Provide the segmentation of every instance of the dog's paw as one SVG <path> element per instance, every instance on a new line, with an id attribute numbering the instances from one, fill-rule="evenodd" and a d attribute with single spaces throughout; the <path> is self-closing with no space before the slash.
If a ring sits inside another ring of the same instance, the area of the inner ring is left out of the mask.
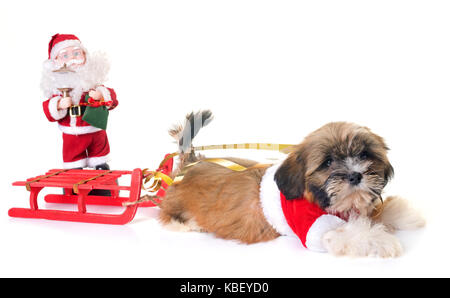
<path id="1" fill-rule="evenodd" d="M 191 219 L 183 223 L 182 223 L 177 220 L 173 219 L 168 223 L 164 224 L 164 227 L 168 229 L 169 230 L 177 232 L 207 232 L 200 227 L 198 225 L 194 219 Z"/>
<path id="2" fill-rule="evenodd" d="M 386 231 L 386 228 L 381 224 L 372 225 L 371 221 L 368 218 L 360 217 L 355 219 L 351 219 L 346 223 L 337 229 L 325 233 L 322 239 L 323 244 L 327 251 L 335 255 L 343 255 L 357 257 L 371 256 L 387 258 L 400 256 L 402 252 L 402 246 L 396 237 Z"/>

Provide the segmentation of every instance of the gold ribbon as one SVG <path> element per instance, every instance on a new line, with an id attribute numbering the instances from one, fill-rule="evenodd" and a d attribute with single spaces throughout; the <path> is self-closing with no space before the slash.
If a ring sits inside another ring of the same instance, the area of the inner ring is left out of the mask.
<path id="1" fill-rule="evenodd" d="M 151 192 L 155 192 L 159 190 L 162 186 L 162 180 L 169 186 L 176 182 L 181 181 L 188 169 L 197 164 L 201 162 L 208 162 L 216 164 L 227 168 L 234 171 L 243 171 L 247 169 L 247 168 L 243 166 L 229 160 L 220 158 L 208 158 L 189 164 L 183 168 L 182 172 L 173 179 L 167 175 L 159 171 L 149 171 L 147 168 L 142 171 L 143 173 L 144 180 L 142 185 L 142 189 Z M 149 183 L 152 179 L 153 180 L 152 184 L 148 187 L 144 186 Z M 164 159 L 168 161 L 168 158 Z"/>
<path id="2" fill-rule="evenodd" d="M 200 160 L 206 162 L 214 163 L 227 168 L 234 171 L 243 171 L 247 169 L 247 168 L 241 165 L 226 159 L 218 158 L 207 158 L 209 159 Z"/>
<path id="3" fill-rule="evenodd" d="M 264 143 L 242 143 L 238 144 L 227 144 L 215 145 L 199 146 L 192 148 L 195 150 L 201 151 L 206 150 L 229 149 L 246 149 L 263 150 L 267 150 L 278 151 L 284 153 L 287 151 L 285 150 L 295 145 L 289 144 L 284 144 Z"/>
<path id="4" fill-rule="evenodd" d="M 141 172 L 143 172 L 144 182 L 143 180 L 142 189 L 143 189 L 150 192 L 155 192 L 159 190 L 162 186 L 162 180 L 170 186 L 173 182 L 172 178 L 171 178 L 167 175 L 159 171 L 150 171 L 147 169 L 145 169 Z M 149 187 L 145 187 L 145 184 L 152 180 L 153 178 L 153 183 Z"/>
<path id="5" fill-rule="evenodd" d="M 176 153 L 169 154 L 162 160 L 158 168 L 158 170 L 162 168 L 168 160 L 180 154 L 178 152 L 174 152 Z"/>
<path id="6" fill-rule="evenodd" d="M 184 177 L 189 168 L 201 162 L 207 162 L 216 164 L 224 167 L 234 171 L 243 171 L 247 169 L 247 168 L 241 165 L 226 159 L 220 158 L 206 158 L 190 164 L 184 167 L 182 171 L 179 175 L 177 175 L 173 181 L 173 182 L 177 182 L 181 181 Z"/>
<path id="7" fill-rule="evenodd" d="M 189 164 L 183 168 L 180 174 L 173 179 L 160 171 L 161 169 L 168 160 L 179 154 L 176 152 L 166 156 L 160 164 L 158 170 L 154 171 L 149 171 L 148 168 L 143 170 L 143 180 L 142 189 L 151 192 L 156 192 L 162 188 L 162 180 L 169 186 L 176 182 L 181 181 L 188 170 L 193 166 L 201 162 L 210 162 L 224 167 L 234 171 L 243 171 L 248 168 L 229 160 L 221 158 L 208 158 Z M 257 143 L 243 143 L 239 144 L 227 144 L 217 145 L 199 146 L 192 148 L 198 151 L 220 149 L 245 149 L 268 150 L 278 151 L 284 153 L 288 151 L 285 151 L 294 145 L 287 144 Z M 153 181 L 149 187 L 144 186 L 149 183 L 152 179 Z"/>

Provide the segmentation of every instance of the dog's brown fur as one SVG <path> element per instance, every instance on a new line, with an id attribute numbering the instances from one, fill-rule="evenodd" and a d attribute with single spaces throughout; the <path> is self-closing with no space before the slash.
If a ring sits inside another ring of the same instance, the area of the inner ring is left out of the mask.
<path id="1" fill-rule="evenodd" d="M 219 237 L 226 239 L 237 239 L 245 243 L 253 243 L 275 239 L 279 235 L 265 219 L 259 201 L 259 189 L 262 176 L 265 172 L 266 166 L 261 167 L 257 166 L 257 162 L 233 158 L 227 158 L 248 168 L 245 172 L 236 172 L 216 164 L 204 162 L 196 164 L 187 172 L 182 181 L 174 184 L 167 190 L 166 195 L 161 204 L 160 220 L 167 225 L 174 220 L 185 223 L 193 219 L 202 230 L 215 233 Z"/>

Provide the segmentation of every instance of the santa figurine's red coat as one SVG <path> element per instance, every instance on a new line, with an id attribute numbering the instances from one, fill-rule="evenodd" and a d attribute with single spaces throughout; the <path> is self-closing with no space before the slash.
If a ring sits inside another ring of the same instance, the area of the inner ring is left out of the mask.
<path id="1" fill-rule="evenodd" d="M 85 102 L 91 90 L 101 93 L 101 100 L 110 111 L 118 105 L 115 91 L 103 85 L 109 68 L 109 62 L 101 55 L 90 55 L 76 36 L 68 34 L 55 34 L 49 43 L 48 58 L 44 63 L 41 85 L 44 92 L 48 97 L 43 103 L 43 108 L 45 115 L 49 121 L 58 123 L 59 128 L 63 134 L 63 154 L 64 168 L 82 168 L 87 167 L 107 169 L 108 165 L 110 149 L 106 131 L 100 128 L 95 127 L 83 120 L 83 114 L 85 107 L 78 105 Z M 71 72 L 61 73 L 54 72 L 62 66 L 57 63 L 58 55 L 67 49 L 81 49 L 85 57 L 85 63 Z M 61 87 L 71 87 L 70 95 L 72 104 L 72 108 L 57 108 L 62 97 Z M 69 109 L 77 111 L 71 115 Z"/>
<path id="2" fill-rule="evenodd" d="M 61 110 L 57 110 L 57 104 L 63 94 L 59 94 L 55 94 L 47 100 L 43 102 L 43 107 L 45 115 L 49 121 L 53 122 L 57 121 L 60 129 L 63 133 L 74 134 L 78 135 L 83 134 L 96 132 L 102 129 L 91 126 L 91 125 L 83 120 L 82 117 L 71 117 L 67 109 Z M 95 88 L 102 93 L 105 102 L 111 101 L 111 105 L 108 106 L 109 110 L 114 109 L 118 104 L 115 91 L 111 88 L 109 88 L 102 86 Z M 72 97 L 74 103 L 84 101 L 89 92 L 85 92 L 81 94 L 80 98 L 76 99 Z"/>

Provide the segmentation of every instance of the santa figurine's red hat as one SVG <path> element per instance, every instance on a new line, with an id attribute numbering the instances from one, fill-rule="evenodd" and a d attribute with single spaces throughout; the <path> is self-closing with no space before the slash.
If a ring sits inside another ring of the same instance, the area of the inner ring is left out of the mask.
<path id="1" fill-rule="evenodd" d="M 79 38 L 72 34 L 56 34 L 54 35 L 53 35 L 49 43 L 48 50 L 48 59 L 55 59 L 59 52 L 63 49 L 68 47 L 77 46 L 81 48 L 86 52 L 86 50 L 81 43 L 79 39 Z"/>

